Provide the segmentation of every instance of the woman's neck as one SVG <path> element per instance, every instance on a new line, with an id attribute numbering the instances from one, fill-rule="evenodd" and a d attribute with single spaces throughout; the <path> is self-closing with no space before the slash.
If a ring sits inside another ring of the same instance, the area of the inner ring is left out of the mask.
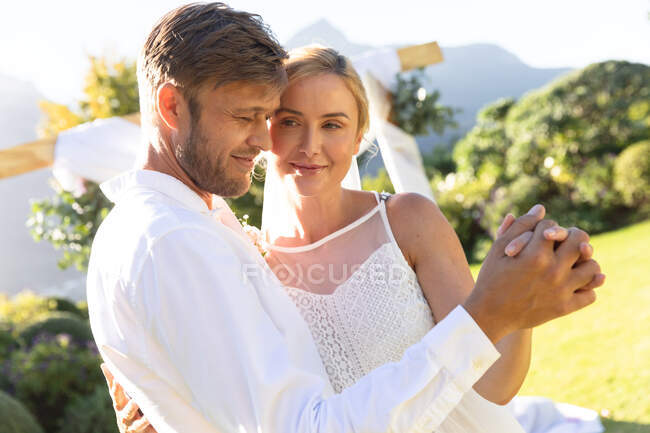
<path id="1" fill-rule="evenodd" d="M 283 243 L 287 242 L 294 246 L 310 244 L 323 238 L 345 225 L 350 218 L 351 210 L 346 204 L 347 193 L 344 189 L 339 186 L 330 190 L 324 191 L 314 196 L 302 196 L 287 190 L 287 204 L 289 209 L 287 221 L 283 221 L 280 227 L 273 227 L 271 243 L 277 240 Z"/>

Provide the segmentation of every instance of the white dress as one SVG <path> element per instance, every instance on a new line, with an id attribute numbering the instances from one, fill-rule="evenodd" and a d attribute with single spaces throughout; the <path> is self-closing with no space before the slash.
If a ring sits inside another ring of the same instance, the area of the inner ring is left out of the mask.
<path id="1" fill-rule="evenodd" d="M 286 289 L 310 328 L 331 383 L 336 392 L 340 392 L 377 367 L 400 360 L 407 348 L 421 339 L 435 324 L 430 308 L 423 294 L 415 273 L 405 259 L 392 233 L 386 212 L 385 201 L 389 196 L 376 194 L 377 206 L 361 218 L 315 243 L 304 246 L 288 247 L 273 245 L 268 247 L 267 261 Z M 470 389 L 437 431 L 448 433 L 505 433 L 524 432 L 507 408 L 491 403 Z"/>

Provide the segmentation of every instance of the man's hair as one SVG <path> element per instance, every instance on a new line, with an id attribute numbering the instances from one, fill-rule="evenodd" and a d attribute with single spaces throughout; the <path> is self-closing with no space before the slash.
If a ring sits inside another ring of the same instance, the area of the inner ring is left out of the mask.
<path id="1" fill-rule="evenodd" d="M 358 123 L 357 131 L 362 134 L 367 131 L 369 124 L 369 115 L 368 100 L 364 86 L 358 74 L 348 59 L 332 48 L 322 46 L 317 44 L 313 44 L 292 50 L 289 54 L 289 58 L 285 62 L 289 83 L 296 82 L 305 78 L 326 74 L 334 74 L 340 77 L 352 94 L 356 102 L 358 111 Z"/>
<path id="2" fill-rule="evenodd" d="M 262 83 L 281 92 L 286 84 L 286 75 L 283 65 L 286 53 L 259 15 L 234 10 L 224 3 L 192 3 L 173 10 L 164 15 L 151 31 L 138 58 L 138 77 L 142 117 L 148 117 L 153 113 L 157 88 L 168 81 L 178 87 L 188 102 L 192 117 L 198 115 L 199 108 L 196 98 L 197 92 L 205 86 L 216 87 L 235 82 Z"/>

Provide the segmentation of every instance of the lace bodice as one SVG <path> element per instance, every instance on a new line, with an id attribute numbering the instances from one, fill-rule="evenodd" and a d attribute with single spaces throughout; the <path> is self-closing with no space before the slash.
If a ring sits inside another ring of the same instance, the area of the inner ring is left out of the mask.
<path id="1" fill-rule="evenodd" d="M 421 339 L 434 325 L 434 319 L 415 274 L 404 257 L 393 235 L 386 212 L 385 201 L 388 196 L 376 194 L 378 205 L 366 215 L 342 229 L 311 245 L 290 248 L 269 246 L 269 264 L 285 287 L 309 327 L 334 390 L 340 392 L 377 367 L 401 359 L 406 349 Z M 436 431 L 446 433 L 524 433 L 509 411 L 484 399 L 471 389 Z M 315 267 L 329 271 L 328 276 L 323 278 L 322 272 L 311 272 Z"/>
<path id="2" fill-rule="evenodd" d="M 419 286 L 415 274 L 406 263 L 402 264 L 396 256 L 402 253 L 391 243 L 386 243 L 378 249 L 341 285 L 333 293 L 325 295 L 312 293 L 293 287 L 287 287 L 287 292 L 298 307 L 312 332 L 335 392 L 341 391 L 372 370 L 388 362 L 398 361 L 408 347 L 420 340 L 433 326 L 432 314 Z"/>

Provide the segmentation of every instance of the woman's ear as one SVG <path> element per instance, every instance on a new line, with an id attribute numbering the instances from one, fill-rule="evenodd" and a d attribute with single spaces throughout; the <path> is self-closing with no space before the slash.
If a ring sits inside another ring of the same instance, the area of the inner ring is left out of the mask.
<path id="1" fill-rule="evenodd" d="M 354 151 L 354 155 L 357 155 L 359 152 L 360 147 L 360 143 L 362 140 L 364 136 L 363 134 L 360 134 L 355 143 Z"/>
<path id="2" fill-rule="evenodd" d="M 158 88 L 156 96 L 156 108 L 161 119 L 168 128 L 172 130 L 178 130 L 181 123 L 181 117 L 183 116 L 186 105 L 183 96 L 176 86 L 175 86 L 170 83 L 165 83 Z"/>

